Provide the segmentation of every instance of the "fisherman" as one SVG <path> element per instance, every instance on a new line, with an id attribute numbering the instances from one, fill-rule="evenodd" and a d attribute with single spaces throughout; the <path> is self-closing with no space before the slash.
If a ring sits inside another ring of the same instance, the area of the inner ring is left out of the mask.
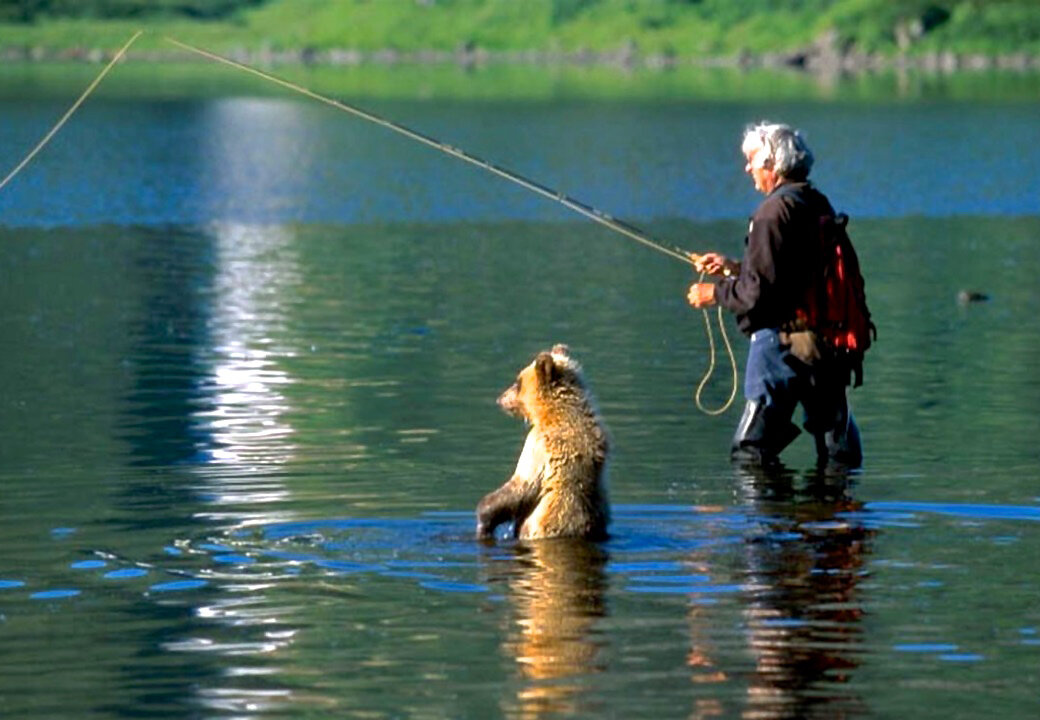
<path id="1" fill-rule="evenodd" d="M 863 462 L 860 435 L 845 396 L 850 379 L 849 368 L 822 348 L 815 334 L 796 324 L 797 310 L 816 280 L 822 262 L 818 243 L 820 217 L 835 215 L 828 199 L 807 180 L 814 158 L 802 135 L 790 126 L 763 122 L 746 128 L 741 148 L 756 190 L 767 196 L 752 215 L 741 262 L 714 252 L 692 256 L 696 270 L 722 278 L 716 283 L 692 283 L 686 298 L 695 309 L 718 304 L 735 313 L 739 328 L 750 337 L 744 388 L 746 404 L 731 445 L 734 460 L 770 465 L 801 431 L 791 420 L 797 403 L 803 404 L 805 429 L 814 437 L 819 464 L 856 468 Z"/>

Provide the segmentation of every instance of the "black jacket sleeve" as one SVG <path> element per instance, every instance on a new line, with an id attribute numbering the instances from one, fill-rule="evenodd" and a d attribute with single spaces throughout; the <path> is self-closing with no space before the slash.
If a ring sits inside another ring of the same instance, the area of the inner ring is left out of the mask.
<path id="1" fill-rule="evenodd" d="M 751 218 L 739 275 L 719 282 L 716 289 L 716 300 L 724 307 L 737 315 L 738 325 L 746 332 L 773 325 L 777 309 L 777 274 L 785 239 L 789 235 L 790 209 L 782 197 L 774 193 L 765 199 Z"/>

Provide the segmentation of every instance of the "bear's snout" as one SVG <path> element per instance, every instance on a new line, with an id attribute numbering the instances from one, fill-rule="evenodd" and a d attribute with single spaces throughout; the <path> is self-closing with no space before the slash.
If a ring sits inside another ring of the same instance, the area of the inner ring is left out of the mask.
<path id="1" fill-rule="evenodd" d="M 516 384 L 514 383 L 503 392 L 497 399 L 497 403 L 500 408 L 507 413 L 513 415 L 520 414 L 520 403 L 519 392 Z"/>

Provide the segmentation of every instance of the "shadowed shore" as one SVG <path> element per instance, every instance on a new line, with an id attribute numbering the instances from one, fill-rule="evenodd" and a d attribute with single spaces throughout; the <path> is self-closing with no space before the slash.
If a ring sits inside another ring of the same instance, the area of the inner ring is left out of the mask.
<path id="1" fill-rule="evenodd" d="M 867 53 L 836 48 L 833 43 L 820 42 L 812 47 L 786 52 L 697 57 L 641 52 L 633 46 L 607 51 L 578 50 L 573 52 L 533 50 L 493 51 L 478 47 L 464 46 L 451 51 L 433 50 L 406 51 L 391 49 L 375 50 L 302 48 L 285 50 L 235 48 L 221 53 L 237 61 L 253 65 L 357 66 L 362 65 L 452 65 L 464 67 L 495 65 L 582 67 L 603 67 L 624 70 L 646 69 L 667 70 L 683 67 L 793 70 L 822 75 L 910 70 L 937 73 L 970 71 L 1040 72 L 1040 56 L 1026 53 L 990 54 L 941 51 L 912 54 Z M 115 50 L 87 47 L 54 49 L 37 46 L 0 45 L 0 62 L 51 62 L 55 61 L 97 63 L 108 62 Z M 162 62 L 198 61 L 192 54 L 172 49 L 168 50 L 134 50 L 128 56 L 137 61 Z"/>

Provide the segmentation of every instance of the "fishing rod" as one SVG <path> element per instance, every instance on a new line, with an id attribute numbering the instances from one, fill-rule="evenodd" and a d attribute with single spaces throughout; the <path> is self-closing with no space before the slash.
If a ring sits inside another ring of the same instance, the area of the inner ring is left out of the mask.
<path id="1" fill-rule="evenodd" d="M 0 189 L 6 186 L 50 141 L 89 96 L 113 67 L 119 62 L 143 31 L 137 31 L 117 52 L 103 69 L 88 86 L 57 122 L 44 136 L 37 144 L 0 182 Z"/>
<path id="2" fill-rule="evenodd" d="M 651 238 L 647 233 L 596 208 L 502 166 L 495 164 L 415 130 L 353 105 L 327 97 L 302 86 L 246 64 L 166 36 L 166 41 L 180 48 L 261 78 L 355 116 L 376 124 L 494 174 L 562 205 L 647 247 L 687 264 L 694 264 L 700 256 L 677 248 L 669 248 Z M 698 408 L 709 415 L 718 415 L 729 408 L 736 396 L 738 379 L 736 363 L 723 320 L 721 306 L 717 314 L 720 331 L 732 365 L 733 377 L 732 391 L 728 399 L 719 409 L 708 409 L 701 403 L 701 392 L 715 369 L 715 345 L 707 310 L 703 310 L 710 348 L 710 364 L 693 397 Z"/>
<path id="3" fill-rule="evenodd" d="M 598 209 L 504 167 L 497 165 L 437 139 L 353 105 L 321 95 L 304 87 L 256 68 L 198 47 L 167 37 L 167 41 L 181 48 L 257 76 L 381 126 L 490 172 L 558 203 L 590 219 L 664 254 L 689 265 L 696 256 L 676 248 L 669 248 L 653 240 L 645 232 Z"/>

